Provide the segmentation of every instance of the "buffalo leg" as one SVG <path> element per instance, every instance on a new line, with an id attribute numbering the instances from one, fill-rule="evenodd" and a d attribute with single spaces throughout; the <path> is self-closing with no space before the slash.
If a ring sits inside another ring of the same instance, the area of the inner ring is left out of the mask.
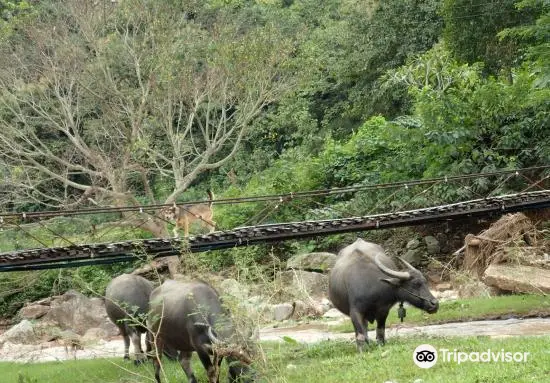
<path id="1" fill-rule="evenodd" d="M 201 349 L 196 349 L 197 353 L 204 367 L 207 372 L 208 380 L 209 383 L 217 383 L 218 379 L 218 370 L 217 366 L 213 364 L 210 358 L 210 356 L 207 350 Z"/>
<path id="2" fill-rule="evenodd" d="M 223 361 L 223 356 L 221 356 L 216 353 L 214 354 L 214 358 L 215 362 L 214 365 L 216 369 L 216 383 L 219 383 L 219 378 L 221 369 L 221 365 Z"/>
<path id="3" fill-rule="evenodd" d="M 384 345 L 385 343 L 385 325 L 388 313 L 386 311 L 385 313 L 377 315 L 376 319 L 377 325 L 376 332 L 376 336 L 377 344 L 380 345 Z"/>
<path id="4" fill-rule="evenodd" d="M 188 383 L 197 383 L 197 381 L 191 367 L 191 359 L 192 353 L 190 352 L 181 352 L 180 355 L 180 363 L 188 379 Z"/>
<path id="5" fill-rule="evenodd" d="M 124 345 L 124 359 L 130 359 L 129 352 L 130 343 L 130 339 L 126 326 L 124 325 L 119 328 L 121 333 L 123 337 Z"/>
<path id="6" fill-rule="evenodd" d="M 146 354 L 147 358 L 149 358 L 153 356 L 152 354 L 153 344 L 153 335 L 149 329 L 147 329 L 145 338 L 146 350 Z"/>
<path id="7" fill-rule="evenodd" d="M 140 333 L 136 330 L 134 328 L 131 332 L 130 336 L 134 348 L 134 352 L 136 359 L 134 362 L 137 365 L 143 362 L 144 357 L 143 355 L 143 351 L 141 345 L 141 338 Z"/>
<path id="8" fill-rule="evenodd" d="M 155 378 L 157 383 L 161 383 L 160 378 L 161 361 L 163 350 L 163 343 L 158 336 L 155 340 L 155 352 L 156 352 L 153 356 L 153 362 L 155 373 Z"/>
<path id="9" fill-rule="evenodd" d="M 350 312 L 350 317 L 355 331 L 356 343 L 358 351 L 361 352 L 363 351 L 365 344 L 368 344 L 368 325 L 364 318 L 363 314 L 355 310 Z"/>

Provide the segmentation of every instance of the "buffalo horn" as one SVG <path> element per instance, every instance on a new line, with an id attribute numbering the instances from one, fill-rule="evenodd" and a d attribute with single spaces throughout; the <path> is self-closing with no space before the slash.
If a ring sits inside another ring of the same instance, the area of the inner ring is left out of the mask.
<path id="1" fill-rule="evenodd" d="M 222 342 L 213 334 L 212 327 L 210 326 L 208 326 L 207 334 L 213 344 L 219 344 Z"/>
<path id="2" fill-rule="evenodd" d="M 409 263 L 400 257 L 397 258 L 410 270 L 416 270 L 416 268 L 415 268 Z"/>
<path id="3" fill-rule="evenodd" d="M 398 278 L 404 280 L 410 279 L 411 276 L 409 272 L 403 271 L 397 271 L 393 270 L 382 264 L 382 263 L 379 258 L 381 254 L 377 254 L 374 260 L 375 263 L 382 271 L 390 276 Z"/>

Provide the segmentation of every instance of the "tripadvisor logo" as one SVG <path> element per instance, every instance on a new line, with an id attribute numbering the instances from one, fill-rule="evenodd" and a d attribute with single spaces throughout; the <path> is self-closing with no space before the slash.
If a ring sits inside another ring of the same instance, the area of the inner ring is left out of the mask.
<path id="1" fill-rule="evenodd" d="M 432 346 L 428 344 L 424 344 L 417 346 L 413 353 L 413 360 L 416 365 L 421 368 L 430 368 L 436 364 L 438 358 L 438 354 L 436 349 Z"/>
<path id="2" fill-rule="evenodd" d="M 503 349 L 496 351 L 489 349 L 485 351 L 463 352 L 457 350 L 441 349 L 437 350 L 432 346 L 428 344 L 417 346 L 413 353 L 413 360 L 416 365 L 421 368 L 430 368 L 434 366 L 438 360 L 449 363 L 451 362 L 459 364 L 467 362 L 479 363 L 496 362 L 501 362 L 508 363 L 513 362 L 517 363 L 526 362 L 530 353 L 528 352 L 508 352 Z"/>

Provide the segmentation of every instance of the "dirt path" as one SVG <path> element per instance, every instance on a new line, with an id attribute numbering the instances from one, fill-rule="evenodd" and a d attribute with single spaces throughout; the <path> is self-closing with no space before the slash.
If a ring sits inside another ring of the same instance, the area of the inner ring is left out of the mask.
<path id="1" fill-rule="evenodd" d="M 423 326 L 409 326 L 405 325 L 395 326 L 386 330 L 386 338 L 400 336 L 440 336 L 444 337 L 461 336 L 483 336 L 500 337 L 530 335 L 550 335 L 550 318 L 533 318 L 529 319 L 518 319 L 496 320 L 465 322 Z M 330 326 L 325 324 L 311 324 L 288 328 L 280 328 L 262 329 L 260 333 L 261 340 L 268 341 L 282 341 L 284 335 L 302 343 L 312 343 L 324 340 L 334 340 L 338 339 L 353 340 L 355 335 L 348 333 L 335 333 L 330 330 Z M 374 331 L 369 331 L 369 338 L 375 339 Z"/>
<path id="2" fill-rule="evenodd" d="M 479 321 L 423 326 L 398 326 L 387 329 L 386 334 L 387 338 L 399 336 L 420 336 L 424 335 L 449 337 L 454 336 L 478 336 L 482 335 L 496 337 L 531 335 L 550 335 L 550 318 L 531 318 L 529 319 L 514 319 Z M 284 328 L 265 328 L 260 331 L 260 340 L 265 341 L 283 341 L 283 337 L 289 337 L 301 343 L 312 343 L 324 340 L 348 340 L 353 341 L 353 334 L 347 333 L 338 333 L 330 331 L 331 323 L 313 323 Z M 0 351 L 0 361 L 34 362 L 59 361 L 73 358 L 71 352 L 66 352 L 64 347 L 53 347 L 43 348 L 33 345 L 19 345 L 6 343 Z M 123 356 L 123 343 L 121 338 L 108 341 L 101 341 L 96 344 L 87 346 L 82 350 L 77 351 L 76 359 L 84 359 Z M 371 340 L 375 338 L 374 332 L 369 331 Z"/>

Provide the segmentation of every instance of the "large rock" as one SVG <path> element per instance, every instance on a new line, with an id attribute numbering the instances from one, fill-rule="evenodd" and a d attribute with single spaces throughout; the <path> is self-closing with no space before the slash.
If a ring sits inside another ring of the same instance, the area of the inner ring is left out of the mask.
<path id="1" fill-rule="evenodd" d="M 312 253 L 308 253 L 296 255 L 290 258 L 287 262 L 287 268 L 292 269 L 312 271 L 327 272 L 333 267 L 336 261 L 337 257 L 336 255 L 331 253 L 325 252 L 314 252 Z"/>
<path id="2" fill-rule="evenodd" d="M 7 330 L 7 331 L 0 336 L 0 346 L 6 342 L 21 344 L 28 344 L 37 341 L 33 326 L 29 320 L 22 320 L 21 322 Z"/>
<path id="3" fill-rule="evenodd" d="M 421 243 L 419 239 L 415 238 L 410 240 L 409 240 L 406 245 L 406 249 L 409 250 L 416 249 L 420 247 L 421 245 Z"/>
<path id="4" fill-rule="evenodd" d="M 292 315 L 294 311 L 294 307 L 292 304 L 288 303 L 284 303 L 273 306 L 273 319 L 277 321 L 282 321 L 290 318 Z"/>
<path id="5" fill-rule="evenodd" d="M 289 288 L 296 293 L 295 296 L 299 296 L 303 293 L 313 297 L 323 297 L 327 295 L 328 287 L 328 277 L 327 275 L 315 272 L 311 272 L 300 270 L 294 270 L 290 271 L 285 271 L 279 274 L 283 283 Z"/>
<path id="6" fill-rule="evenodd" d="M 416 248 L 414 249 L 410 249 L 405 252 L 402 257 L 403 259 L 412 265 L 416 267 L 420 265 L 424 259 L 424 251 L 420 248 Z"/>
<path id="7" fill-rule="evenodd" d="M 98 327 L 104 329 L 109 333 L 113 333 L 116 326 L 110 322 L 107 316 L 103 300 L 99 298 L 89 298 L 78 292 L 71 290 L 52 300 L 50 310 L 43 318 L 44 321 L 50 322 L 56 325 L 63 330 L 69 329 L 82 336 L 88 329 Z"/>
<path id="8" fill-rule="evenodd" d="M 32 304 L 22 307 L 19 312 L 19 316 L 24 319 L 37 319 L 42 317 L 46 314 L 47 314 L 50 309 L 50 306 L 43 305 L 39 304 Z"/>
<path id="9" fill-rule="evenodd" d="M 426 249 L 428 254 L 432 255 L 436 255 L 440 253 L 441 249 L 441 247 L 439 241 L 433 236 L 427 236 L 423 239 L 426 245 Z"/>
<path id="10" fill-rule="evenodd" d="M 243 301 L 239 302 L 238 307 L 244 311 L 240 317 L 246 318 L 253 323 L 264 322 L 268 322 L 272 320 L 273 314 L 273 306 L 266 301 L 268 300 L 263 297 L 255 296 Z"/>
<path id="11" fill-rule="evenodd" d="M 528 293 L 550 293 L 550 270 L 529 266 L 505 264 L 492 264 L 485 270 L 483 280 L 487 285 L 496 287 L 502 290 L 515 292 Z"/>
<path id="12" fill-rule="evenodd" d="M 332 308 L 325 312 L 323 316 L 324 318 L 337 319 L 345 318 L 347 316 L 341 312 L 337 309 L 336 308 Z"/>

